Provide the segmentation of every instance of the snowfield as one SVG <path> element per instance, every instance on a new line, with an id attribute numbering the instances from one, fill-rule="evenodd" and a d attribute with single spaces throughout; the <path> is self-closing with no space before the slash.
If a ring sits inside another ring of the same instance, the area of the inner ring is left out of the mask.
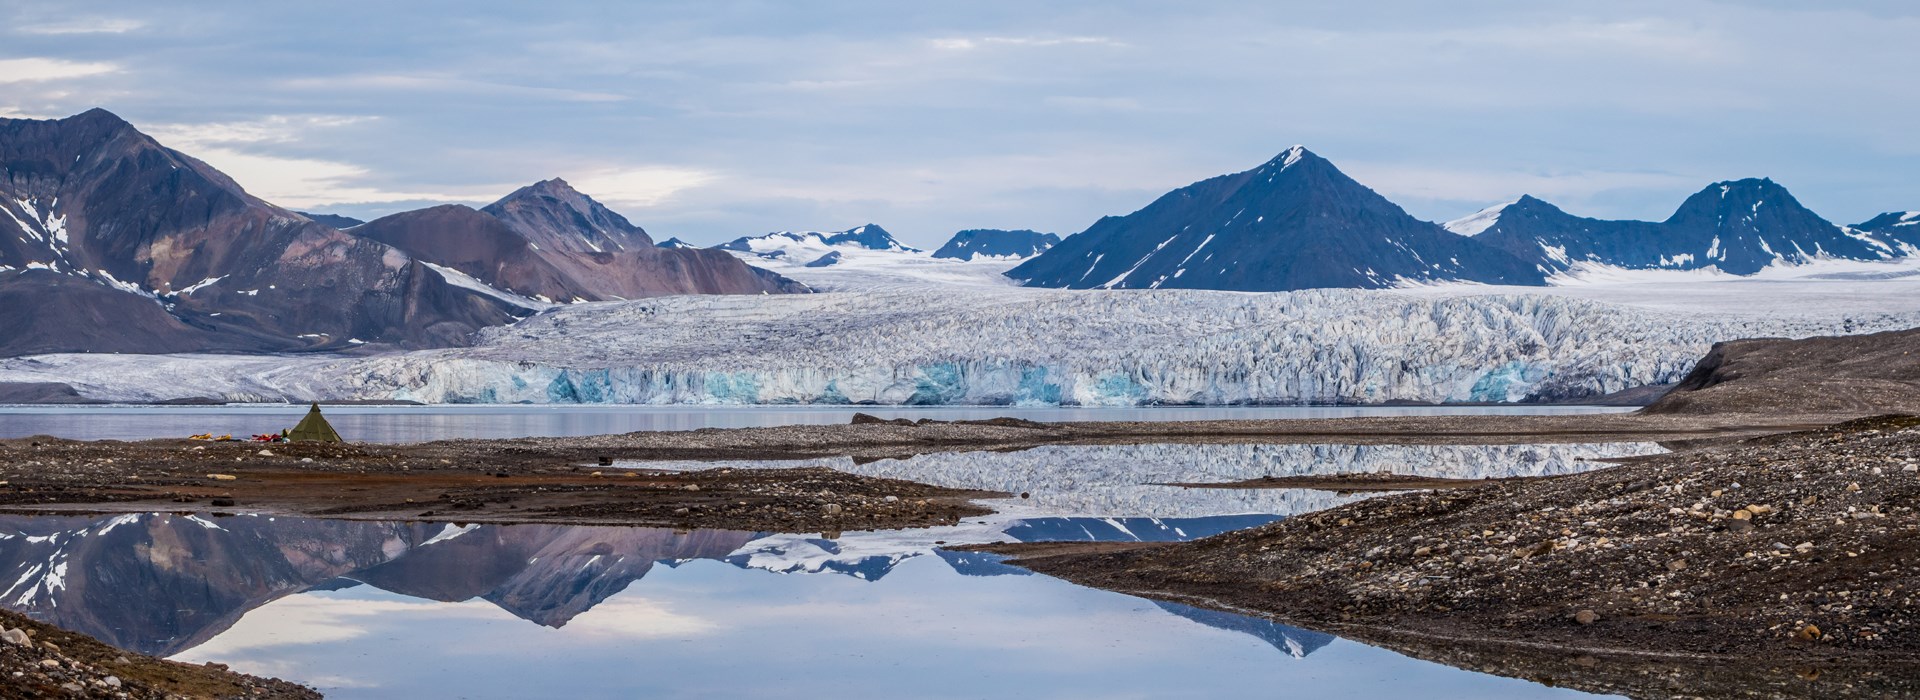
<path id="1" fill-rule="evenodd" d="M 232 401 L 394 399 L 441 403 L 1149 405 L 1153 404 L 1327 404 L 1574 399 L 1678 380 L 1716 340 L 1868 332 L 1920 326 L 1920 295 L 1904 292 L 1920 278 L 1856 279 L 1842 275 L 1774 285 L 1770 280 L 1702 281 L 1610 292 L 1607 285 L 1512 289 L 1460 286 L 1385 291 L 1327 290 L 1264 294 L 1194 291 L 1064 291 L 981 285 L 912 285 L 810 295 L 691 296 L 565 306 L 482 334 L 476 347 L 365 357 L 273 357 L 56 355 L 0 360 L 0 382 L 64 381 L 91 398 L 121 402 L 212 395 Z M 1712 289 L 1732 286 L 1676 301 L 1674 288 Z"/>

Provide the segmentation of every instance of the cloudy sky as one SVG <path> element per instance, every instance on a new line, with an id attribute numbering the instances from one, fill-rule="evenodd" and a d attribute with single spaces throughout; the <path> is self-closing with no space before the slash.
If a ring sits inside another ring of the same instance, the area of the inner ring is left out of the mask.
<path id="1" fill-rule="evenodd" d="M 1890 209 L 1920 209 L 1920 85 L 1920 5 L 1904 0 L 1804 3 L 1788 0 L 1563 2 L 1504 0 L 1344 2 L 799 2 L 711 0 L 695 3 L 451 2 L 198 3 L 0 0 L 0 117 L 50 118 L 104 106 L 175 147 L 227 171 L 252 192 L 289 207 L 370 217 L 439 202 L 484 203 L 534 180 L 560 175 L 655 233 L 705 243 L 778 229 L 840 229 L 876 221 L 913 244 L 936 245 L 957 228 L 992 227 L 1078 232 L 1102 215 L 1130 213 L 1172 187 L 1256 166 L 1296 142 L 1306 145 L 1424 219 L 1445 220 L 1530 192 L 1580 215 L 1664 219 L 1685 196 L 1715 180 L 1770 175 L 1828 218 L 1847 224 Z"/>

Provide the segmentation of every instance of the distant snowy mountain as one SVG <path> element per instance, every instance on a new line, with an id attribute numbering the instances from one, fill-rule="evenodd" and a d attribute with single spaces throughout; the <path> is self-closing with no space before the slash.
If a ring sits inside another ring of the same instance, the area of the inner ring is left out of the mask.
<path id="1" fill-rule="evenodd" d="M 662 248 L 677 249 L 696 249 L 700 247 L 674 237 L 658 243 L 657 246 Z"/>
<path id="2" fill-rule="evenodd" d="M 1544 284 L 1544 276 L 1511 254 L 1416 219 L 1380 195 L 1349 178 L 1328 161 L 1297 145 L 1254 170 L 1209 179 L 1172 192 L 1126 217 L 1107 217 L 1007 273 L 1029 286 L 1114 289 L 1170 288 L 1245 291 L 1281 291 L 1328 287 L 1381 288 L 1408 281 L 1463 280 L 1500 284 Z"/>
<path id="3" fill-rule="evenodd" d="M 838 291 L 883 289 L 1010 286 L 1014 283 L 1002 275 L 1018 259 L 994 257 L 971 259 L 933 256 L 903 244 L 878 225 L 870 224 L 840 232 L 787 231 L 737 239 L 714 248 L 731 254 L 749 264 L 799 281 L 818 291 Z"/>
<path id="4" fill-rule="evenodd" d="M 973 260 L 977 258 L 1022 259 L 1037 255 L 1058 244 L 1061 240 L 1057 235 L 1026 230 L 973 229 L 958 232 L 945 244 L 933 253 L 932 257 L 965 260 Z"/>
<path id="5" fill-rule="evenodd" d="M 1841 228 L 1802 206 L 1785 188 L 1766 178 L 1719 182 L 1690 197 L 1667 221 L 1659 222 L 1598 220 L 1571 215 L 1548 203 L 1530 196 L 1445 224 L 1446 229 L 1519 256 L 1547 275 L 1562 273 L 1582 264 L 1630 269 L 1692 270 L 1710 268 L 1737 275 L 1749 275 L 1776 264 L 1802 264 L 1820 259 L 1883 260 L 1909 255 L 1915 243 L 1868 227 Z M 1920 231 L 1909 238 L 1920 239 Z"/>
<path id="6" fill-rule="evenodd" d="M 832 232 L 806 231 L 784 231 L 749 237 L 743 237 L 713 247 L 717 249 L 751 254 L 757 257 L 804 264 L 839 250 L 921 252 L 898 242 L 889 232 L 875 224 L 868 224 L 844 231 Z"/>

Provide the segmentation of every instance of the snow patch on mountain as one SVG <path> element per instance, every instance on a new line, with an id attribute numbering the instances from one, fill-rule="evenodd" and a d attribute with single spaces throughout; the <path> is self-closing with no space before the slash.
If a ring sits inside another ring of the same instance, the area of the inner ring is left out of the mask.
<path id="1" fill-rule="evenodd" d="M 1518 203 L 1514 201 L 1495 205 L 1481 210 L 1471 215 L 1442 224 L 1444 229 L 1463 236 L 1475 236 L 1485 231 L 1498 223 L 1501 213 L 1508 207 Z"/>

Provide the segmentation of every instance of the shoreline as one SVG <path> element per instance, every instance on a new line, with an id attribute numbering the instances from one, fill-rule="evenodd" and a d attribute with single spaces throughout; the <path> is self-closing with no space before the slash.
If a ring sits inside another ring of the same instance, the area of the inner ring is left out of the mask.
<path id="1" fill-rule="evenodd" d="M 944 422 L 931 420 L 650 432 L 558 438 L 461 439 L 409 444 L 215 443 L 180 440 L 79 441 L 40 437 L 0 440 L 0 509 L 13 512 L 95 512 L 210 510 L 360 519 L 441 519 L 498 523 L 544 522 L 799 531 L 882 529 L 938 525 L 992 512 L 972 500 L 1002 496 L 816 470 L 781 468 L 658 472 L 643 467 L 653 461 L 779 461 L 842 457 L 869 461 L 940 452 L 1029 449 L 1054 445 L 1163 444 L 1494 444 L 1644 441 L 1676 445 L 1714 444 L 1834 422 L 1846 416 L 1653 416 L 1607 413 L 1540 416 L 1463 415 L 1168 422 L 1159 421 L 1038 423 L 1019 419 Z M 614 462 L 643 464 L 639 469 L 611 467 Z"/>
<path id="2" fill-rule="evenodd" d="M 1920 490 L 1920 417 L 1886 417 L 1634 460 L 1594 472 L 1379 497 L 1189 543 L 1111 549 L 1012 545 L 974 547 L 1012 557 L 1009 563 L 1092 587 L 1267 618 L 1439 660 L 1457 657 L 1461 645 L 1474 645 L 1476 662 L 1506 675 L 1631 695 L 1747 696 L 1754 687 L 1779 688 L 1781 696 L 1874 697 L 1920 691 L 1920 541 L 1920 517 L 1912 507 Z M 1718 675 L 1770 681 L 1716 695 L 1713 685 L 1659 683 Z M 1592 671 L 1610 666 L 1670 668 L 1666 676 Z M 1825 684 L 1780 671 L 1788 666 L 1830 675 Z M 1610 659 L 1573 670 L 1564 665 L 1575 656 Z"/>

